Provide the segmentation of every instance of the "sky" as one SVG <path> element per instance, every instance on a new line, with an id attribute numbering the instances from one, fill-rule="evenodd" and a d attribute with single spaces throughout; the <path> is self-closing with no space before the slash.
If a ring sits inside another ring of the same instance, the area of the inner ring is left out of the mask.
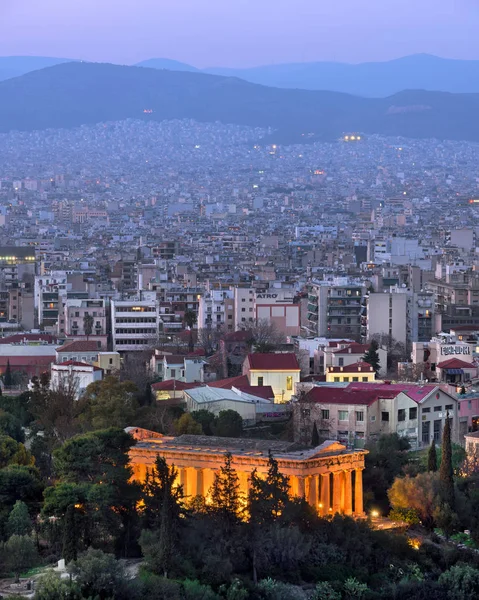
<path id="1" fill-rule="evenodd" d="M 283 62 L 303 62 L 327 60 L 356 63 L 373 60 L 385 60 L 422 52 L 453 58 L 479 59 L 479 45 L 476 41 L 479 27 L 479 0 L 0 0 L 0 56 L 19 55 L 49 56 L 131 64 L 153 57 L 171 58 L 201 67 L 223 66 L 244 67 Z"/>

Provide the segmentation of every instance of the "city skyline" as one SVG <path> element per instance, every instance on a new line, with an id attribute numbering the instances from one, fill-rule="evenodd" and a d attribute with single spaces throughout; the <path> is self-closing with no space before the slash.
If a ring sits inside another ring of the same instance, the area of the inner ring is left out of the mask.
<path id="1" fill-rule="evenodd" d="M 189 63 L 200 68 L 215 66 L 247 67 L 265 64 L 322 61 L 357 62 L 387 60 L 414 53 L 427 53 L 450 58 L 479 59 L 479 51 L 474 51 L 469 41 L 479 25 L 479 9 L 469 0 L 435 2 L 424 0 L 419 9 L 412 0 L 390 0 L 387 4 L 376 0 L 368 0 L 366 7 L 350 0 L 326 5 L 308 0 L 301 0 L 293 5 L 285 1 L 266 0 L 259 6 L 248 0 L 227 5 L 214 0 L 199 5 L 191 0 L 182 0 L 173 4 L 155 0 L 124 1 L 120 7 L 111 0 L 104 0 L 100 7 L 91 0 L 86 0 L 77 6 L 66 5 L 58 0 L 45 0 L 40 6 L 32 0 L 6 1 L 0 9 L 0 14 L 4 26 L 0 47 L 0 55 L 41 55 L 130 64 L 154 57 L 165 57 Z"/>

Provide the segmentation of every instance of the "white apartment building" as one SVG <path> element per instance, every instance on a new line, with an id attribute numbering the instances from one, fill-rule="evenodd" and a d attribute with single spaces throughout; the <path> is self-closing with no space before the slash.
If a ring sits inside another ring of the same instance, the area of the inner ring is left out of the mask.
<path id="1" fill-rule="evenodd" d="M 380 335 L 391 336 L 400 343 L 407 344 L 408 299 L 406 294 L 386 293 L 371 293 L 367 300 L 367 307 L 366 340 L 370 340 L 375 335 Z"/>
<path id="2" fill-rule="evenodd" d="M 147 300 L 133 300 L 111 301 L 111 308 L 113 350 L 118 352 L 141 351 L 146 350 L 154 346 L 158 339 L 160 317 L 159 312 L 159 304 L 157 300 L 152 298 Z"/>
<path id="3" fill-rule="evenodd" d="M 234 331 L 234 317 L 235 307 L 234 292 L 231 290 L 211 290 L 199 299 L 198 320 L 198 328 L 203 329 L 223 329 L 227 331 Z"/>

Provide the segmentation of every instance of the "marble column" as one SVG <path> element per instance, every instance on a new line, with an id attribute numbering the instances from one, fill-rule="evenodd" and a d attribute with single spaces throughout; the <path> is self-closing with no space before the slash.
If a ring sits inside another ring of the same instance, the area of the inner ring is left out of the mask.
<path id="1" fill-rule="evenodd" d="M 333 514 L 341 512 L 341 500 L 342 476 L 341 472 L 333 472 L 333 495 L 332 510 Z"/>
<path id="2" fill-rule="evenodd" d="M 362 473 L 362 469 L 356 469 L 355 472 L 355 511 L 354 509 L 355 514 L 359 516 L 363 515 L 363 490 Z"/>
<path id="3" fill-rule="evenodd" d="M 320 475 L 321 479 L 321 513 L 323 516 L 327 516 L 329 514 L 330 502 L 330 473 Z"/>
<path id="4" fill-rule="evenodd" d="M 187 470 L 183 467 L 179 467 L 178 470 L 178 474 L 177 481 L 179 486 L 180 484 L 183 488 L 183 493 L 186 494 L 186 490 Z"/>
<path id="5" fill-rule="evenodd" d="M 307 500 L 310 505 L 317 510 L 318 506 L 318 475 L 313 475 L 308 478 L 309 482 Z"/>
<path id="6" fill-rule="evenodd" d="M 302 476 L 298 476 L 296 477 L 297 481 L 297 495 L 300 499 L 305 497 L 305 478 Z"/>
<path id="7" fill-rule="evenodd" d="M 203 481 L 203 469 L 201 468 L 196 468 L 196 495 L 200 496 L 204 496 L 205 495 Z"/>
<path id="8" fill-rule="evenodd" d="M 347 470 L 343 472 L 343 497 L 342 512 L 346 515 L 352 515 L 352 470 Z"/>

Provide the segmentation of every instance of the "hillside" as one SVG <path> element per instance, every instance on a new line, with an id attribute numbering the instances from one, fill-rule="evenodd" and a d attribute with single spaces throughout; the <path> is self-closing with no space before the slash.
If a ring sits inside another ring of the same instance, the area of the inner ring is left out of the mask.
<path id="1" fill-rule="evenodd" d="M 188 64 L 178 61 L 170 59 L 162 58 L 155 58 L 143 61 L 133 66 L 142 67 L 179 71 L 198 72 L 200 70 Z"/>
<path id="2" fill-rule="evenodd" d="M 350 131 L 419 137 L 479 140 L 479 122 L 476 118 L 479 107 L 479 95 L 471 94 L 460 95 L 410 90 L 384 99 L 367 99 L 339 93 L 280 89 L 252 84 L 238 79 L 194 73 L 90 63 L 65 63 L 0 83 L 0 131 L 71 127 L 84 124 L 133 118 L 141 118 L 157 120 L 191 118 L 201 121 L 218 121 L 256 126 L 270 126 L 278 130 L 278 141 L 300 139 L 303 133 L 314 132 L 317 138 L 330 139 Z"/>
<path id="3" fill-rule="evenodd" d="M 72 61 L 68 59 L 45 57 L 12 56 L 10 57 L 0 57 L 0 81 L 15 77 L 17 77 L 36 70 L 45 68 L 59 64 Z"/>
<path id="4" fill-rule="evenodd" d="M 235 69 L 215 68 L 207 69 L 206 72 L 225 76 L 236 76 L 251 82 L 275 87 L 317 90 L 330 90 L 368 97 L 386 97 L 406 89 L 420 89 L 458 93 L 479 93 L 479 61 L 446 59 L 426 54 L 418 54 L 389 61 L 354 64 L 327 62 L 270 65 L 246 69 Z"/>

